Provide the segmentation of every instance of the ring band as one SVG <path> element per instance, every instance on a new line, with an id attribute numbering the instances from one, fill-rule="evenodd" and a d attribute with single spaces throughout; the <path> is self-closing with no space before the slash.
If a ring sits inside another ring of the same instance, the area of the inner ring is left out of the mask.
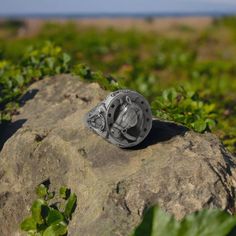
<path id="1" fill-rule="evenodd" d="M 149 103 L 147 101 L 142 95 L 134 91 L 125 89 L 126 90 L 118 90 L 109 94 L 105 100 L 100 103 L 86 114 L 85 118 L 86 124 L 89 128 L 107 140 L 111 143 L 116 145 L 122 148 L 132 147 L 137 145 L 143 141 L 148 134 L 151 129 L 152 125 L 152 115 Z"/>

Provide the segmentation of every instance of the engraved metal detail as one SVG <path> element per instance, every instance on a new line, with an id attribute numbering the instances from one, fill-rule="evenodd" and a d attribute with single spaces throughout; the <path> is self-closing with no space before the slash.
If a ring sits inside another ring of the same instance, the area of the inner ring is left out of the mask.
<path id="1" fill-rule="evenodd" d="M 106 99 L 86 114 L 85 120 L 88 127 L 94 131 L 98 134 L 105 138 L 110 142 L 123 148 L 135 146 L 144 140 L 148 134 L 152 126 L 152 115 L 151 110 L 149 104 L 143 96 L 138 93 L 134 91 L 128 90 L 117 90 L 109 95 Z"/>

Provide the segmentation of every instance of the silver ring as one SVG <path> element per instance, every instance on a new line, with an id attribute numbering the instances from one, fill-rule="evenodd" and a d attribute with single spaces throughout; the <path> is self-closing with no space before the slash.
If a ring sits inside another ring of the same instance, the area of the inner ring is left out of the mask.
<path id="1" fill-rule="evenodd" d="M 100 103 L 86 114 L 85 119 L 86 125 L 92 130 L 107 140 L 111 143 L 116 145 L 122 148 L 132 147 L 137 145 L 143 141 L 148 134 L 151 129 L 152 125 L 152 115 L 149 103 L 147 101 L 142 95 L 134 91 L 128 90 L 118 90 L 108 95 L 106 99 Z"/>

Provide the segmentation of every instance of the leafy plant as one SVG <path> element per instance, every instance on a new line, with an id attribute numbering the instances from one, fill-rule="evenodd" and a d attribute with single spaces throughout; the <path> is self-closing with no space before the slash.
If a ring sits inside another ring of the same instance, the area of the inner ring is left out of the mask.
<path id="1" fill-rule="evenodd" d="M 6 60 L 0 61 L 0 123 L 11 119 L 11 114 L 15 109 L 9 109 L 10 105 L 16 107 L 20 97 L 24 92 L 27 86 L 34 81 L 42 78 L 45 76 L 51 76 L 56 74 L 65 73 L 69 71 L 70 56 L 62 51 L 60 47 L 55 47 L 51 42 L 47 42 L 41 46 L 43 47 L 36 48 L 32 47 L 28 48 L 18 64 L 14 64 Z"/>
<path id="2" fill-rule="evenodd" d="M 173 88 L 169 89 L 163 91 L 161 96 L 157 97 L 155 101 L 152 104 L 153 113 L 159 118 L 177 122 L 183 124 L 188 127 L 198 132 L 203 132 L 207 130 L 211 130 L 215 127 L 216 121 L 215 122 L 216 114 L 214 113 L 215 109 L 215 105 L 207 103 L 200 99 L 199 95 L 195 92 L 191 91 L 186 91 L 182 86 L 177 89 Z"/>
<path id="3" fill-rule="evenodd" d="M 81 79 L 86 80 L 90 82 L 98 82 L 104 89 L 111 90 L 115 90 L 119 88 L 119 86 L 116 80 L 111 76 L 105 76 L 102 72 L 98 71 L 93 71 L 85 64 L 76 64 L 72 69 L 72 74 L 77 75 L 79 75 Z"/>
<path id="4" fill-rule="evenodd" d="M 28 235 L 33 236 L 62 236 L 67 234 L 68 230 L 67 226 L 72 217 L 72 213 L 73 213 L 76 207 L 77 202 L 77 198 L 75 194 L 70 191 L 71 190 L 64 186 L 60 187 L 59 194 L 60 198 L 63 199 L 63 203 L 61 202 L 52 203 L 55 196 L 55 192 L 49 192 L 49 187 L 44 184 L 40 184 L 36 189 L 36 193 L 39 198 L 34 201 L 31 208 L 31 216 L 24 219 L 20 226 L 21 230 L 26 231 Z"/>
<path id="5" fill-rule="evenodd" d="M 233 235 L 236 225 L 236 217 L 232 216 L 225 212 L 217 209 L 205 209 L 186 216 L 180 221 L 175 220 L 175 218 L 162 211 L 158 206 L 153 207 L 147 212 L 139 226 L 136 228 L 132 234 L 132 236 L 181 236 L 228 236 Z"/>

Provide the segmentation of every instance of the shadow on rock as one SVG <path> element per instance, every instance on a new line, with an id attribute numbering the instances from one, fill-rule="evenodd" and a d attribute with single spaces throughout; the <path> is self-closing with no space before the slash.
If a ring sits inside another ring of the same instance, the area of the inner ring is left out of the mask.
<path id="1" fill-rule="evenodd" d="M 0 151 L 1 151 L 5 142 L 20 128 L 21 128 L 26 121 L 26 119 L 21 119 L 14 122 L 4 123 L 0 124 Z M 36 89 L 32 89 L 28 91 L 20 98 L 20 99 L 19 103 L 21 107 L 24 106 L 27 101 L 33 99 L 38 92 L 40 90 Z"/>
<path id="2" fill-rule="evenodd" d="M 33 99 L 38 92 L 40 90 L 36 89 L 33 89 L 28 91 L 21 97 L 20 102 L 20 106 L 24 106 L 27 101 Z"/>
<path id="3" fill-rule="evenodd" d="M 4 144 L 17 130 L 21 128 L 26 121 L 26 119 L 22 119 L 15 121 L 15 122 L 3 124 L 0 125 L 0 152 L 2 149 Z"/>
<path id="4" fill-rule="evenodd" d="M 177 125 L 177 124 L 171 122 L 167 122 L 155 119 L 153 119 L 152 122 L 152 128 L 149 133 L 148 135 L 143 142 L 136 146 L 132 148 L 129 149 L 134 150 L 136 150 L 143 149 L 151 145 L 153 145 L 157 143 L 169 140 L 174 137 L 178 135 L 183 135 L 186 131 L 190 130 L 189 129 L 181 125 Z"/>

